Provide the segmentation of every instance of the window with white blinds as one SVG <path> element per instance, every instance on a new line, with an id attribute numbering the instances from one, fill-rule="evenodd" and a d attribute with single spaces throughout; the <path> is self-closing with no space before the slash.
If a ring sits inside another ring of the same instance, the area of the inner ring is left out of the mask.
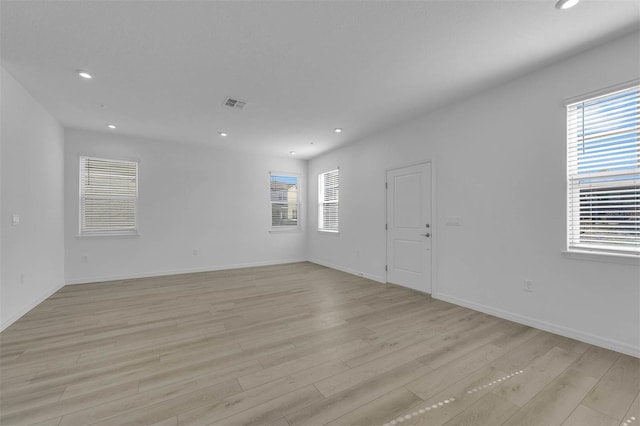
<path id="1" fill-rule="evenodd" d="M 297 229 L 300 223 L 299 219 L 300 207 L 300 184 L 298 176 L 291 174 L 271 172 L 270 177 L 271 222 L 272 230 L 278 230 Z"/>
<path id="2" fill-rule="evenodd" d="M 136 162 L 87 157 L 80 157 L 80 235 L 107 235 L 136 234 L 136 215 L 138 191 L 138 163 Z"/>
<path id="3" fill-rule="evenodd" d="M 567 161 L 568 201 L 568 250 L 588 251 L 612 254 L 640 255 L 640 96 L 640 85 L 567 105 L 568 149 Z"/>
<path id="4" fill-rule="evenodd" d="M 318 227 L 319 231 L 335 232 L 339 232 L 339 190 L 340 184 L 339 169 L 338 169 L 319 174 L 319 182 L 318 186 L 319 202 Z"/>

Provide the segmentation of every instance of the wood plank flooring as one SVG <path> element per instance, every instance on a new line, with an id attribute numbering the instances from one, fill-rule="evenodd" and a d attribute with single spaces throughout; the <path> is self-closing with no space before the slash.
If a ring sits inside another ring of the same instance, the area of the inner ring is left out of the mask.
<path id="1" fill-rule="evenodd" d="M 640 425 L 640 363 L 638 359 L 449 304 L 398 286 L 385 285 L 309 263 L 294 264 L 80 285 L 63 288 L 0 334 L 0 425 L 278 425 L 545 425 Z"/>

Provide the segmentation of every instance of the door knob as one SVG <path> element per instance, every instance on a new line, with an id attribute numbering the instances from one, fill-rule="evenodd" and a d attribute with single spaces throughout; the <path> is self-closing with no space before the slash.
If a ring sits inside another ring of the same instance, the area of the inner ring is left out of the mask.
<path id="1" fill-rule="evenodd" d="M 419 234 L 426 237 L 430 237 L 431 234 L 430 233 L 427 233 L 423 234 Z"/>

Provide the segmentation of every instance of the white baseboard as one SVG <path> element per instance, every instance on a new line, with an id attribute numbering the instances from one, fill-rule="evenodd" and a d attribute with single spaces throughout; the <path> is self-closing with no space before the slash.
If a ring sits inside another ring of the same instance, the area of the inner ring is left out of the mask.
<path id="1" fill-rule="evenodd" d="M 18 312 L 8 319 L 3 322 L 0 327 L 0 332 L 4 330 L 23 316 L 48 298 L 64 286 L 63 282 L 38 297 L 31 302 L 23 306 Z"/>
<path id="2" fill-rule="evenodd" d="M 170 270 L 111 275 L 97 276 L 69 279 L 65 280 L 67 285 L 87 284 L 92 283 L 110 281 L 161 276 L 174 275 L 193 273 L 245 268 L 251 267 L 266 266 L 302 262 L 308 261 L 305 257 L 298 259 L 288 259 L 273 261 L 254 262 L 203 267 L 191 268 L 185 268 Z"/>
<path id="3" fill-rule="evenodd" d="M 439 293 L 431 295 L 434 298 L 455 304 L 498 317 L 546 331 L 563 336 L 636 357 L 640 357 L 640 348 L 621 342 L 562 326 L 500 309 L 495 308 L 444 294 Z"/>
<path id="4" fill-rule="evenodd" d="M 378 282 L 385 283 L 386 281 L 385 277 L 383 277 L 354 270 L 349 268 L 337 265 L 331 263 L 316 259 L 308 259 L 309 262 L 313 263 L 333 269 L 334 269 L 354 275 L 362 277 L 373 280 Z"/>

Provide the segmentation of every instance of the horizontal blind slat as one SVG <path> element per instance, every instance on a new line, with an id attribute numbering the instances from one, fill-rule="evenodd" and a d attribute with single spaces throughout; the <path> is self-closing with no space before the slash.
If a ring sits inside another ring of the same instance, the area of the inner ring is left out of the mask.
<path id="1" fill-rule="evenodd" d="M 137 162 L 94 158 L 88 157 L 80 157 L 80 206 L 81 214 L 80 233 L 103 233 L 129 231 L 136 230 L 136 208 L 138 192 L 137 183 Z"/>
<path id="2" fill-rule="evenodd" d="M 639 101 L 640 85 L 626 89 L 567 105 L 567 183 L 568 187 L 567 208 L 568 215 L 567 246 L 573 248 L 606 251 L 617 253 L 640 253 L 640 114 Z"/>
<path id="3" fill-rule="evenodd" d="M 299 199 L 299 184 L 297 176 L 289 175 L 281 175 L 271 174 L 270 179 L 271 218 L 271 226 L 275 228 L 288 227 L 294 227 L 298 226 L 298 215 L 300 208 Z"/>
<path id="4" fill-rule="evenodd" d="M 339 204 L 340 182 L 339 169 L 319 174 L 319 209 L 318 226 L 320 230 L 334 231 L 338 231 L 339 227 Z"/>

